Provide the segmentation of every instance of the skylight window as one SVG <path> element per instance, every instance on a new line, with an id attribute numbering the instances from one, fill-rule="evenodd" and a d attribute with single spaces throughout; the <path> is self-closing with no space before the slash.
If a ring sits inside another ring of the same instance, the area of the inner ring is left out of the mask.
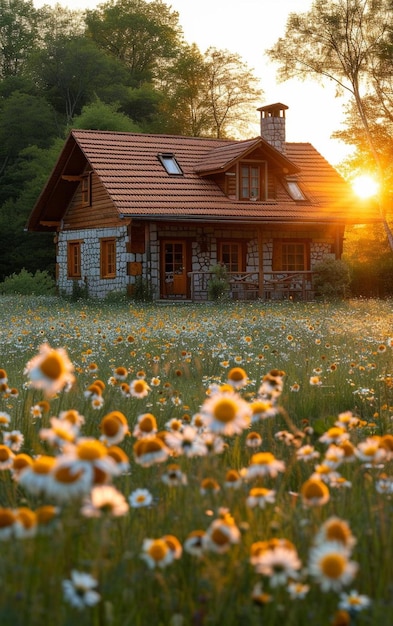
<path id="1" fill-rule="evenodd" d="M 287 181 L 287 187 L 290 194 L 292 198 L 296 201 L 301 201 L 306 199 L 306 198 L 299 186 L 297 182 L 293 181 Z"/>
<path id="2" fill-rule="evenodd" d="M 173 175 L 183 175 L 183 172 L 175 157 L 172 153 L 162 153 L 157 155 L 168 174 Z"/>

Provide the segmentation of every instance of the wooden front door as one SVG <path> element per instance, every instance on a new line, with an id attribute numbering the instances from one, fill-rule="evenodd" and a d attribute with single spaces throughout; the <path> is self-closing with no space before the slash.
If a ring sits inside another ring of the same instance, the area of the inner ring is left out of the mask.
<path id="1" fill-rule="evenodd" d="M 166 240 L 162 242 L 162 260 L 161 264 L 162 272 L 162 297 L 167 298 L 187 298 L 187 270 L 186 247 L 185 242 L 177 240 Z"/>

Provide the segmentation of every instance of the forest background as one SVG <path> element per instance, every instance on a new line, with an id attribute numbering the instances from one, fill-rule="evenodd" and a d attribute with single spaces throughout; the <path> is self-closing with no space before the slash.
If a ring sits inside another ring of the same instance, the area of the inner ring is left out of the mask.
<path id="1" fill-rule="evenodd" d="M 209 47 L 205 52 L 185 40 L 177 12 L 161 0 L 111 0 L 92 10 L 73 11 L 59 5 L 36 8 L 31 0 L 0 0 L 0 280 L 25 268 L 32 272 L 45 269 L 54 275 L 55 251 L 52 235 L 24 232 L 27 219 L 53 167 L 69 130 L 77 128 L 214 137 L 243 138 L 255 136 L 255 109 L 264 103 L 259 79 L 236 52 Z M 289 14 L 285 34 L 268 53 L 272 61 L 278 64 L 281 80 L 295 77 L 333 81 L 339 91 L 348 91 L 351 97 L 347 106 L 345 128 L 336 134 L 355 150 L 339 167 L 339 171 L 348 178 L 365 171 L 374 172 L 382 183 L 380 201 L 387 223 L 391 225 L 392 205 L 392 114 L 393 2 L 385 0 L 316 0 L 307 14 Z M 347 229 L 344 257 L 351 268 L 353 295 L 393 295 L 393 255 L 384 227 Z"/>

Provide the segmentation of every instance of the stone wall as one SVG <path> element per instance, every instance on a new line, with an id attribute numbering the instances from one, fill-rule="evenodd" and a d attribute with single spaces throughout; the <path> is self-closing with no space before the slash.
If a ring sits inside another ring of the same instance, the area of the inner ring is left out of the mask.
<path id="1" fill-rule="evenodd" d="M 69 279 L 67 275 L 67 243 L 70 241 L 81 240 L 81 280 L 77 281 L 80 287 L 87 287 L 88 295 L 92 297 L 103 298 L 110 292 L 125 292 L 128 281 L 127 270 L 127 262 L 130 256 L 126 253 L 127 233 L 127 227 L 125 227 L 64 231 L 59 233 L 57 248 L 58 280 L 58 286 L 61 291 L 67 294 L 72 294 L 75 279 Z M 101 279 L 100 274 L 100 239 L 116 237 L 116 277 L 108 279 Z"/>

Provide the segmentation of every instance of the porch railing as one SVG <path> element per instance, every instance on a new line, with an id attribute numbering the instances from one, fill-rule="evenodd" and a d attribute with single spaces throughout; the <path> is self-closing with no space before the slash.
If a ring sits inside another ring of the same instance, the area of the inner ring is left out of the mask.
<path id="1" fill-rule="evenodd" d="M 310 271 L 288 272 L 277 271 L 265 272 L 263 276 L 262 286 L 260 283 L 259 272 L 228 272 L 229 283 L 230 287 L 230 297 L 234 300 L 253 300 L 259 298 L 266 300 L 286 300 L 290 299 L 307 301 L 314 299 L 313 282 L 313 273 Z M 189 273 L 191 284 L 191 299 L 194 301 L 203 301 L 208 300 L 208 289 L 209 281 L 215 273 L 211 271 L 195 271 Z"/>

